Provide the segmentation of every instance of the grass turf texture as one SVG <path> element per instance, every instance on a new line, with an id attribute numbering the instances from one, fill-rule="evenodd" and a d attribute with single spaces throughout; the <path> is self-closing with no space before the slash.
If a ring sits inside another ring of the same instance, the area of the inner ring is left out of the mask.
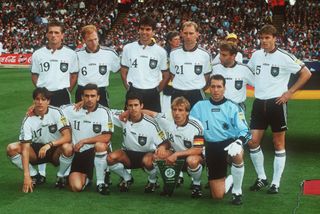
<path id="1" fill-rule="evenodd" d="M 0 133 L 0 167 L 0 213 L 123 213 L 240 213 L 291 213 L 296 206 L 297 195 L 300 191 L 300 182 L 305 179 L 320 179 L 320 144 L 320 122 L 320 100 L 293 100 L 289 102 L 289 130 L 287 134 L 287 158 L 286 167 L 282 179 L 280 193 L 276 195 L 267 195 L 265 190 L 258 192 L 249 192 L 249 187 L 254 181 L 256 176 L 247 150 L 245 156 L 245 175 L 243 183 L 244 204 L 240 206 L 234 206 L 230 204 L 230 195 L 226 195 L 223 201 L 214 201 L 210 198 L 209 190 L 203 188 L 203 198 L 195 200 L 191 199 L 189 187 L 190 181 L 189 177 L 185 174 L 185 184 L 174 192 L 173 197 L 163 197 L 159 195 L 159 189 L 153 194 L 145 194 L 143 190 L 148 176 L 141 170 L 133 170 L 135 182 L 128 193 L 120 193 L 117 188 L 118 176 L 112 173 L 111 195 L 105 197 L 95 192 L 95 184 L 82 193 L 73 193 L 66 189 L 62 190 L 54 189 L 56 170 L 52 165 L 47 164 L 47 183 L 37 187 L 33 193 L 29 194 L 22 193 L 23 173 L 10 163 L 6 155 L 6 147 L 8 143 L 17 141 L 21 122 L 26 110 L 32 102 L 31 93 L 33 89 L 29 72 L 25 69 L 6 69 L 0 68 L 0 116 L 1 120 Z M 121 79 L 119 74 L 112 74 L 109 89 L 111 108 L 123 108 L 124 92 Z M 301 196 L 300 206 L 296 213 L 320 213 L 319 196 Z M 270 183 L 272 178 L 273 152 L 270 131 L 268 131 L 262 144 L 265 155 L 265 162 L 266 170 Z M 112 140 L 114 148 L 119 148 L 121 141 L 121 132 L 117 128 Z M 251 111 L 252 98 L 247 103 L 247 113 Z M 207 181 L 203 171 L 203 185 Z"/>

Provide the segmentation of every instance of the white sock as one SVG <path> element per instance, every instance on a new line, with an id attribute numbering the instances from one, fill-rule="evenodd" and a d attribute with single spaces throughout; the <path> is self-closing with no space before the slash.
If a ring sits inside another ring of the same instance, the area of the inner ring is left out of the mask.
<path id="1" fill-rule="evenodd" d="M 107 151 L 103 151 L 105 152 L 96 152 L 95 154 L 94 163 L 96 171 L 96 184 L 98 185 L 102 183 L 104 183 L 105 174 L 105 170 L 107 167 L 107 160 L 106 162 L 107 155 Z"/>
<path id="2" fill-rule="evenodd" d="M 18 167 L 19 169 L 23 170 L 21 155 L 19 154 L 16 155 L 12 157 L 10 157 L 12 163 Z M 30 176 L 33 176 L 37 175 L 37 171 L 30 163 L 29 166 L 29 170 Z"/>
<path id="3" fill-rule="evenodd" d="M 279 151 L 275 151 L 275 155 L 273 167 L 274 167 L 274 170 L 272 184 L 274 184 L 278 187 L 280 186 L 280 182 L 282 174 L 284 170 L 286 158 L 286 154 L 285 150 L 281 150 Z"/>
<path id="4" fill-rule="evenodd" d="M 236 164 L 232 163 L 231 170 L 231 174 L 233 178 L 233 183 L 232 194 L 241 195 L 242 195 L 242 185 L 244 174 L 244 165 L 243 163 L 239 164 Z"/>
<path id="5" fill-rule="evenodd" d="M 200 164 L 194 169 L 190 169 L 192 168 L 187 167 L 187 170 L 190 175 L 192 178 L 193 184 L 195 185 L 199 185 L 201 184 L 201 180 L 202 168 L 203 168 L 201 164 Z"/>
<path id="6" fill-rule="evenodd" d="M 41 175 L 45 177 L 46 175 L 46 163 L 42 163 L 44 164 L 39 164 L 38 166 L 38 170 L 40 174 Z"/>
<path id="7" fill-rule="evenodd" d="M 62 154 L 61 154 L 59 158 L 59 162 L 60 164 L 59 169 L 57 173 L 57 176 L 60 177 L 64 177 L 66 171 L 67 171 L 71 164 L 73 159 L 73 155 L 69 157 L 67 157 Z"/>
<path id="8" fill-rule="evenodd" d="M 260 146 L 258 146 L 258 147 L 254 149 L 250 149 L 250 156 L 254 166 L 256 172 L 259 179 L 266 179 L 266 176 L 264 168 L 264 156 L 262 150 Z"/>
<path id="9" fill-rule="evenodd" d="M 149 170 L 145 168 L 144 169 L 149 176 L 148 177 L 148 181 L 151 183 L 156 183 L 157 179 L 157 169 L 155 167 L 151 170 Z"/>
<path id="10" fill-rule="evenodd" d="M 233 176 L 232 175 L 228 175 L 226 179 L 225 180 L 225 193 L 229 193 L 228 192 L 230 189 L 233 183 Z"/>
<path id="11" fill-rule="evenodd" d="M 67 170 L 65 171 L 65 173 L 64 173 L 64 177 L 66 177 L 69 176 L 70 173 L 70 170 L 71 170 L 71 163 Z M 72 162 L 71 162 L 72 163 Z"/>
<path id="12" fill-rule="evenodd" d="M 121 163 L 117 163 L 113 165 L 111 165 L 109 166 L 110 170 L 114 172 L 120 176 L 126 181 L 128 181 L 132 178 L 131 176 L 124 167 L 125 166 Z"/>

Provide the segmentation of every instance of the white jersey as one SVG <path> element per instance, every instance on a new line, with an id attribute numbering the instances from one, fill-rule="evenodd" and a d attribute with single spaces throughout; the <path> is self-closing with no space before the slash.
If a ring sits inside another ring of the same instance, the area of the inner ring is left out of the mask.
<path id="1" fill-rule="evenodd" d="M 159 126 L 154 119 L 144 114 L 140 121 L 134 123 L 129 120 L 125 122 L 121 121 L 118 116 L 122 111 L 111 110 L 113 113 L 115 125 L 123 129 L 123 141 L 122 145 L 125 150 L 135 151 L 142 152 L 151 152 L 155 151 L 158 146 L 166 140 L 165 134 L 163 130 Z"/>
<path id="2" fill-rule="evenodd" d="M 122 54 L 121 65 L 128 68 L 127 83 L 131 82 L 135 88 L 144 89 L 149 89 L 156 88 L 162 80 L 162 71 L 166 71 L 168 69 L 167 60 L 167 54 L 165 50 L 157 44 L 153 43 L 150 45 L 145 46 L 140 44 L 137 40 L 124 46 L 123 52 Z"/>
<path id="3" fill-rule="evenodd" d="M 183 47 L 179 47 L 171 51 L 170 56 L 170 71 L 174 76 L 172 83 L 173 88 L 181 90 L 191 90 L 200 89 L 204 88 L 206 84 L 205 75 L 211 73 L 211 56 L 209 52 L 202 48 L 196 46 L 192 51 L 186 51 Z"/>
<path id="4" fill-rule="evenodd" d="M 183 126 L 177 126 L 172 120 L 168 119 L 168 115 L 162 113 L 158 113 L 155 119 L 158 123 L 165 131 L 171 144 L 171 147 L 176 151 L 183 151 L 191 148 L 195 146 L 203 146 L 203 144 L 201 145 L 194 145 L 194 137 L 197 136 L 203 136 L 203 127 L 200 122 L 196 119 L 192 117 L 189 117 L 187 123 Z"/>
<path id="5" fill-rule="evenodd" d="M 68 123 L 62 111 L 58 107 L 49 106 L 47 113 L 43 117 L 35 115 L 33 116 L 26 116 L 23 121 L 20 132 L 19 140 L 23 142 L 31 141 L 33 143 L 37 143 L 46 144 L 52 141 L 59 139 L 61 136 L 61 131 L 66 128 L 69 128 Z"/>
<path id="6" fill-rule="evenodd" d="M 88 113 L 86 109 L 82 108 L 79 111 L 75 110 L 73 105 L 67 105 L 61 107 L 67 118 L 72 128 L 72 141 L 75 146 L 80 140 L 108 133 L 113 133 L 114 129 L 112 118 L 112 115 L 109 109 L 99 104 L 95 111 Z M 85 144 L 79 151 L 82 152 L 89 149 L 94 147 L 94 144 Z"/>
<path id="7" fill-rule="evenodd" d="M 238 63 L 243 63 L 243 56 L 241 52 L 237 52 L 235 59 L 235 61 L 240 62 Z M 220 54 L 219 52 L 213 60 L 212 63 L 214 64 L 221 63 L 220 58 Z"/>
<path id="8" fill-rule="evenodd" d="M 226 82 L 226 90 L 224 96 L 229 99 L 233 101 L 233 102 L 240 103 L 244 102 L 246 99 L 246 85 L 248 84 L 252 86 L 253 86 L 254 80 L 254 76 L 253 72 L 248 66 L 241 63 L 236 62 L 234 66 L 232 67 L 226 67 L 221 64 L 222 63 L 214 64 L 213 63 L 212 74 L 212 75 L 219 74 L 223 76 L 225 78 Z"/>
<path id="9" fill-rule="evenodd" d="M 88 52 L 86 48 L 83 48 L 77 51 L 76 52 L 78 56 L 79 62 L 79 66 L 78 85 L 83 86 L 87 85 L 89 83 L 93 83 L 98 85 L 98 87 L 107 87 L 109 84 L 109 78 L 110 72 L 117 72 L 120 68 L 120 60 L 118 54 L 113 49 L 105 47 L 100 46 L 97 52 L 92 53 Z"/>
<path id="10" fill-rule="evenodd" d="M 288 84 L 291 74 L 295 74 L 301 70 L 304 65 L 302 62 L 292 55 L 281 49 L 277 48 L 270 53 L 267 53 L 263 50 L 259 50 L 253 53 L 251 58 L 248 63 L 248 65 L 255 73 L 255 80 L 254 78 L 255 86 L 255 97 L 262 100 L 269 99 L 279 97 L 288 90 Z"/>
<path id="11" fill-rule="evenodd" d="M 78 62 L 76 53 L 68 47 L 63 46 L 60 48 L 53 52 L 49 49 L 47 47 L 43 47 L 35 51 L 32 56 L 32 62 L 31 73 L 38 75 L 37 87 L 46 87 L 50 91 L 54 91 L 59 90 L 70 87 L 70 73 L 78 73 Z"/>

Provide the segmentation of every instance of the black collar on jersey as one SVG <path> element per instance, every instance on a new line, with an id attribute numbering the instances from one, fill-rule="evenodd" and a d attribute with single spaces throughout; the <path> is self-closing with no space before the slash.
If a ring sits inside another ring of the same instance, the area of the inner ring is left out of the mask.
<path id="1" fill-rule="evenodd" d="M 95 51 L 91 52 L 91 51 L 86 48 L 88 47 L 85 47 L 86 52 L 89 53 L 97 53 L 100 49 L 100 45 L 98 45 L 97 49 Z"/>
<path id="2" fill-rule="evenodd" d="M 215 101 L 211 98 L 208 100 L 212 103 L 210 104 L 216 105 L 220 105 L 226 102 L 227 100 L 224 96 L 223 99 L 219 101 Z"/>
<path id="3" fill-rule="evenodd" d="M 146 46 L 152 46 L 156 43 L 152 40 L 151 39 L 151 43 L 150 43 Z M 140 46 L 144 46 L 145 47 L 145 45 L 143 45 L 140 41 L 139 39 L 138 42 L 138 43 Z"/>
<path id="4" fill-rule="evenodd" d="M 129 114 L 129 121 L 133 123 L 136 123 L 141 122 L 143 120 L 144 116 L 143 112 L 142 114 L 141 112 L 141 119 L 140 117 L 138 121 L 135 121 L 133 122 L 131 119 Z"/>
<path id="5" fill-rule="evenodd" d="M 42 120 L 43 120 L 44 116 L 48 113 L 49 109 L 49 108 L 48 106 L 47 110 L 43 116 L 41 116 L 37 114 L 36 113 L 34 108 L 33 111 L 34 115 L 38 117 Z"/>
<path id="6" fill-rule="evenodd" d="M 52 47 L 51 49 L 47 43 L 46 47 L 48 50 L 52 50 Z M 61 44 L 61 46 L 56 49 L 59 50 L 63 48 L 63 44 Z"/>
<path id="7" fill-rule="evenodd" d="M 188 50 L 185 48 L 184 43 L 182 46 L 184 51 L 187 52 L 191 52 L 195 51 L 198 47 L 198 43 L 196 43 L 196 44 L 192 49 Z"/>
<path id="8" fill-rule="evenodd" d="M 237 65 L 237 61 L 235 61 L 233 65 L 229 67 L 224 66 L 221 62 L 221 65 L 223 65 L 223 67 L 228 68 L 233 68 Z"/>
<path id="9" fill-rule="evenodd" d="M 97 109 L 99 105 L 99 103 L 97 103 L 97 105 L 95 107 L 92 112 L 95 112 Z M 85 106 L 81 107 L 85 110 L 87 110 L 87 108 Z M 87 111 L 86 114 L 87 114 L 91 113 Z"/>
<path id="10" fill-rule="evenodd" d="M 267 54 L 271 54 L 275 52 L 276 52 L 276 51 L 278 47 L 276 45 L 275 48 L 269 52 L 263 51 Z"/>
<path id="11" fill-rule="evenodd" d="M 177 125 L 176 123 L 177 127 L 184 127 L 188 124 L 189 120 L 189 117 L 187 116 L 185 123 L 181 125 Z"/>

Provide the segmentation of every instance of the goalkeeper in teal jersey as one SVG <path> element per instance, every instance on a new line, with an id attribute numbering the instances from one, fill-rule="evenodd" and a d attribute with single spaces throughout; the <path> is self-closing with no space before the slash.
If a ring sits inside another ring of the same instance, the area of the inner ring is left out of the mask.
<path id="1" fill-rule="evenodd" d="M 244 174 L 243 151 L 243 146 L 251 137 L 242 108 L 237 104 L 229 100 L 224 97 L 225 87 L 225 80 L 223 76 L 219 75 L 214 75 L 209 79 L 211 97 L 207 100 L 200 101 L 191 109 L 191 115 L 201 121 L 204 128 L 204 136 L 206 144 L 205 153 L 208 170 L 209 173 L 208 178 L 210 186 L 211 194 L 214 199 L 222 199 L 225 192 L 225 181 L 227 173 L 228 157 L 232 161 L 231 172 L 233 178 L 232 199 L 232 203 L 236 205 L 242 204 L 242 182 Z"/>

